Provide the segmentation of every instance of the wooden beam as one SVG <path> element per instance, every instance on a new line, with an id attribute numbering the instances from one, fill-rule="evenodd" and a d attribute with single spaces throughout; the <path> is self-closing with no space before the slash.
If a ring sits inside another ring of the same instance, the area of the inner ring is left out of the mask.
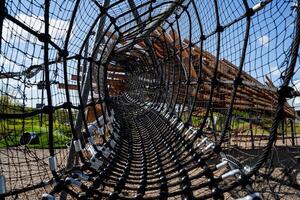
<path id="1" fill-rule="evenodd" d="M 69 84 L 68 85 L 68 90 L 78 90 L 78 89 L 77 85 Z M 58 89 L 65 89 L 66 88 L 65 84 L 61 83 L 58 84 Z"/>

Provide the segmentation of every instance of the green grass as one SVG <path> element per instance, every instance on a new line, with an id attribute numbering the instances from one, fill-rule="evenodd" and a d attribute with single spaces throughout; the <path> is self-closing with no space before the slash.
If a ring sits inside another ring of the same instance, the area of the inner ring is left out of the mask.
<path id="1" fill-rule="evenodd" d="M 29 147 L 36 148 L 48 148 L 49 144 L 48 115 L 41 115 L 39 114 L 32 117 L 29 117 L 25 119 L 12 119 L 0 120 L 0 148 L 15 146 L 19 146 L 20 139 L 24 132 L 35 132 L 39 139 L 39 144 L 28 144 Z M 71 141 L 71 132 L 70 127 L 67 122 L 68 122 L 68 115 L 67 110 L 61 109 L 55 111 L 53 117 L 54 117 L 53 124 L 54 131 L 53 132 L 53 144 L 55 148 L 65 148 L 67 142 Z M 37 109 L 24 106 L 10 97 L 6 95 L 0 95 L 0 113 L 29 113 Z M 74 118 L 77 113 L 73 112 Z"/>
<path id="2" fill-rule="evenodd" d="M 40 114 L 30 118 L 26 118 L 25 120 L 19 119 L 0 121 L 0 148 L 9 147 L 20 146 L 19 142 L 22 134 L 25 132 L 34 132 L 38 135 L 39 139 L 39 144 L 29 144 L 28 147 L 33 148 L 49 148 L 49 141 L 48 120 L 46 115 L 43 115 L 43 123 L 40 122 Z M 54 129 L 53 135 L 54 143 L 54 148 L 66 148 L 66 144 L 71 140 L 71 133 L 70 126 L 64 121 L 68 121 L 66 117 L 60 120 L 59 121 L 56 117 L 53 123 Z M 250 130 L 250 123 L 246 121 L 241 120 L 233 119 L 230 125 L 230 132 L 243 132 L 243 130 Z M 269 131 L 263 129 L 261 126 L 253 124 L 252 127 L 254 135 L 266 135 L 270 134 Z M 203 116 L 192 116 L 192 125 L 195 127 L 199 127 L 203 121 Z M 271 119 L 266 116 L 260 116 L 261 121 L 259 122 L 266 127 L 271 127 L 272 123 L 272 119 Z M 220 120 L 224 122 L 225 116 L 219 113 L 215 112 L 212 116 L 218 116 L 218 121 L 216 127 L 216 131 L 220 132 L 222 128 L 219 122 Z M 234 116 L 238 116 L 246 118 L 256 118 L 254 115 L 249 117 L 249 113 L 241 111 L 234 111 L 233 114 Z M 285 125 L 285 132 L 287 135 L 291 135 L 291 129 L 289 123 Z M 295 127 L 295 131 L 298 136 L 300 132 L 300 122 L 297 120 Z M 182 121 L 185 122 L 187 121 L 187 115 L 182 115 Z M 281 133 L 281 129 L 279 126 L 278 132 Z M 63 113 L 55 113 L 58 115 L 63 115 Z"/>
<path id="3" fill-rule="evenodd" d="M 269 135 L 270 133 L 266 128 L 270 128 L 272 125 L 272 118 L 269 117 L 271 116 L 264 115 L 260 115 L 259 118 L 260 119 L 259 123 L 265 127 L 265 128 L 264 128 L 258 124 L 252 123 L 252 129 L 254 134 L 257 135 Z M 246 130 L 250 130 L 251 126 L 249 122 L 239 119 L 241 120 L 236 119 L 232 119 L 229 127 L 231 132 L 241 132 L 247 134 Z M 238 110 L 234 110 L 233 112 L 233 116 L 245 118 L 253 118 L 253 119 L 258 117 L 258 115 L 252 114 L 251 115 L 247 112 Z M 223 129 L 222 128 L 219 123 L 221 119 L 223 124 L 226 117 L 220 113 L 214 112 L 213 115 L 218 117 L 218 121 L 216 125 L 216 131 L 219 132 Z M 195 127 L 199 127 L 203 121 L 203 116 L 192 116 L 192 125 Z M 291 135 L 291 128 L 289 123 L 285 123 L 285 134 L 290 135 Z M 300 132 L 300 121 L 296 121 L 295 128 L 295 132 L 298 136 Z M 187 116 L 183 115 L 181 119 L 182 119 L 183 123 L 187 121 Z M 278 134 L 282 132 L 280 125 L 278 130 Z"/>
<path id="4" fill-rule="evenodd" d="M 40 123 L 37 117 L 33 118 L 24 120 L 19 119 L 15 120 L 0 121 L 0 148 L 8 147 L 20 146 L 19 142 L 21 137 L 24 132 L 35 132 L 39 138 L 39 144 L 29 144 L 28 147 L 35 148 L 49 148 L 49 136 L 47 119 Z M 54 122 L 54 133 L 53 131 L 54 147 L 57 148 L 65 148 L 67 143 L 71 140 L 71 132 L 70 128 L 67 124 L 60 122 L 58 120 Z"/>

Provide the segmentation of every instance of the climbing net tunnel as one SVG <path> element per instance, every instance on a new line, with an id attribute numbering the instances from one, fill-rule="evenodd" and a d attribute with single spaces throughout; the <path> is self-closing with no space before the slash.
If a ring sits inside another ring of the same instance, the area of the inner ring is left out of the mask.
<path id="1" fill-rule="evenodd" d="M 225 0 L 166 0 L 73 0 L 1 0 L 0 5 L 0 31 L 1 35 L 0 78 L 0 199 L 176 199 L 297 199 L 300 194 L 300 143 L 299 100 L 300 76 L 299 69 L 300 9 L 298 0 Z"/>

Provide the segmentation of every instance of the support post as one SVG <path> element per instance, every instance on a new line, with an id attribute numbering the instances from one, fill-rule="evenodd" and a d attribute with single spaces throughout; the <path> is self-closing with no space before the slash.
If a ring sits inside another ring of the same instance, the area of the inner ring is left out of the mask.
<path id="1" fill-rule="evenodd" d="M 291 132 L 292 146 L 295 146 L 295 128 L 294 130 L 295 123 L 294 119 L 290 119 Z"/>
<path id="2" fill-rule="evenodd" d="M 1 52 L 2 42 L 1 40 L 2 38 L 3 22 L 5 17 L 6 10 L 5 5 L 5 0 L 1 0 L 0 3 L 0 50 Z"/>
<path id="3" fill-rule="evenodd" d="M 284 123 L 284 117 L 281 122 L 282 136 L 282 143 L 285 144 L 285 133 L 284 126 L 285 128 Z"/>
<path id="4" fill-rule="evenodd" d="M 85 78 L 83 81 L 82 90 L 81 96 L 82 96 L 83 107 L 85 106 L 88 100 L 88 95 L 90 91 L 90 73 L 92 73 L 92 69 L 87 67 L 86 69 L 86 73 Z M 66 170 L 68 170 L 72 168 L 74 164 L 75 158 L 75 148 L 73 144 L 73 142 L 71 142 L 71 146 L 70 148 L 66 166 Z M 101 36 L 103 32 L 104 27 L 106 18 L 106 16 L 104 16 L 100 18 L 99 25 L 96 35 L 95 43 L 95 47 L 96 47 L 98 42 L 100 42 Z M 81 112 L 78 112 L 77 116 L 76 117 L 75 126 L 76 134 L 78 135 L 80 134 L 82 125 L 83 117 Z M 106 7 L 110 4 L 110 0 L 105 0 L 104 5 L 104 7 Z M 98 51 L 95 49 L 93 49 L 93 51 Z"/>
<path id="5" fill-rule="evenodd" d="M 5 198 L 6 197 L 1 197 L 2 194 L 3 196 L 6 192 L 6 184 L 5 177 L 2 175 L 0 175 L 0 200 L 4 200 Z"/>
<path id="6" fill-rule="evenodd" d="M 147 38 L 148 35 L 152 32 L 161 24 L 173 13 L 177 6 L 182 0 L 172 0 L 174 1 L 169 3 L 170 5 L 160 12 L 163 13 L 164 13 L 160 18 L 151 23 L 150 23 L 145 27 L 143 32 L 136 36 L 136 38 Z M 129 44 L 123 47 L 119 48 L 116 52 L 116 53 L 120 52 L 125 51 L 129 48 L 135 45 L 138 41 L 139 40 L 133 39 Z"/>
<path id="7" fill-rule="evenodd" d="M 85 70 L 85 74 L 82 78 L 82 89 L 81 94 L 83 105 L 82 105 L 84 108 L 87 103 L 88 99 L 88 95 L 90 91 L 90 76 L 93 70 L 94 69 L 87 67 L 87 62 L 85 62 L 84 65 Z M 68 156 L 65 169 L 68 170 L 72 169 L 74 165 L 76 158 L 77 158 L 74 145 L 73 140 L 72 140 L 68 155 Z M 105 14 L 104 16 L 100 18 L 98 29 L 96 35 L 94 47 L 93 52 L 98 50 L 99 49 L 95 49 L 97 45 L 97 44 L 102 41 L 99 41 L 102 37 L 104 27 L 106 19 L 106 18 Z M 82 127 L 82 123 L 84 119 L 84 117 L 82 114 L 82 112 L 78 112 L 76 118 L 75 125 L 75 129 L 77 136 L 79 136 L 81 132 Z M 67 194 L 66 192 L 62 192 L 60 198 L 61 199 L 67 199 Z M 110 0 L 104 0 L 104 7 L 105 7 L 109 6 L 110 2 Z M 85 49 L 85 56 L 87 55 L 88 45 L 89 44 L 86 44 Z"/>
<path id="8" fill-rule="evenodd" d="M 253 129 L 252 121 L 250 121 L 250 126 L 249 124 L 250 129 L 251 141 L 252 150 L 256 149 L 255 148 L 254 140 Z"/>

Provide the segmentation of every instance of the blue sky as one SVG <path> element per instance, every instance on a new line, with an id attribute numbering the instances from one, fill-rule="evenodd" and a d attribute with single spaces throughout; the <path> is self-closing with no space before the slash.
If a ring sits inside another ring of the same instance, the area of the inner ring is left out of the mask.
<path id="1" fill-rule="evenodd" d="M 291 12 L 290 8 L 293 4 L 292 1 L 274 0 L 272 5 L 256 14 L 252 19 L 248 51 L 245 62 L 244 70 L 263 83 L 265 82 L 264 75 L 268 75 L 273 80 L 275 85 L 280 85 L 280 75 L 286 66 L 281 66 L 285 58 L 283 52 L 287 51 L 291 43 L 289 36 L 293 33 L 294 26 L 293 25 L 295 14 Z M 1 51 L 0 66 L 2 71 L 18 71 L 23 70 L 34 64 L 39 64 L 43 63 L 43 52 L 42 45 L 36 38 L 9 21 L 5 19 L 2 37 L 3 42 Z M 70 0 L 59 0 L 57 1 L 51 1 L 51 6 L 50 25 L 49 29 L 53 41 L 61 47 L 63 47 L 66 34 L 74 2 Z M 33 5 L 28 1 L 15 0 L 7 2 L 9 13 L 39 32 L 43 32 L 44 27 L 43 22 L 43 1 L 36 0 Z M 82 1 L 74 26 L 70 39 L 69 48 L 71 54 L 77 53 L 85 37 L 89 27 L 99 12 L 98 8 L 94 4 L 89 1 Z M 245 19 L 224 31 L 221 38 L 221 57 L 226 59 L 238 66 L 245 27 Z M 36 86 L 29 87 L 24 90 L 23 84 L 16 80 L 10 79 L 0 79 L 0 90 L 9 92 L 18 96 L 21 100 L 24 93 L 28 98 L 24 103 L 28 106 L 34 106 L 42 96 L 42 90 L 37 90 Z M 220 1 L 221 24 L 225 24 L 242 14 L 243 10 L 239 1 L 232 0 L 229 8 L 226 1 Z M 207 22 L 204 27 L 207 34 L 213 29 L 214 13 L 209 5 L 211 1 L 207 1 L 207 8 L 201 9 L 203 6 L 203 1 L 195 1 L 199 8 L 199 11 L 202 19 Z M 51 65 L 51 79 L 56 81 L 63 82 L 62 73 L 62 64 Z M 53 85 L 53 96 L 54 104 L 62 104 L 65 100 L 65 95 L 63 90 L 59 90 Z M 204 49 L 214 54 L 216 49 L 215 43 L 217 39 L 213 36 L 204 43 Z M 184 15 L 180 21 L 181 31 L 184 39 L 188 37 L 188 30 L 187 21 Z M 197 41 L 200 33 L 194 18 L 192 24 L 193 28 L 192 37 L 193 42 Z M 72 61 L 67 63 L 70 74 L 76 74 L 76 62 Z M 57 58 L 57 51 L 51 47 L 49 55 L 51 61 Z M 43 79 L 41 71 L 37 76 L 29 80 L 31 83 L 35 83 Z M 113 15 L 117 15 L 121 9 L 127 10 L 126 4 L 121 8 L 116 8 L 109 13 Z M 300 86 L 300 73 L 297 73 L 294 78 L 295 84 Z M 71 91 L 72 98 L 75 103 L 78 101 L 76 97 L 77 91 Z M 259 0 L 252 0 L 248 5 L 253 6 Z M 91 52 L 92 45 L 95 39 L 91 38 L 89 52 Z M 12 45 L 17 46 L 20 51 L 17 51 Z M 123 23 L 124 19 L 120 19 L 118 23 Z M 300 100 L 296 99 L 296 103 L 300 105 Z M 8 84 L 12 86 L 9 88 L 4 87 Z M 75 82 L 70 81 L 69 84 L 75 84 Z M 43 103 L 47 103 L 45 99 Z M 268 9 L 271 7 L 275 9 Z"/>

